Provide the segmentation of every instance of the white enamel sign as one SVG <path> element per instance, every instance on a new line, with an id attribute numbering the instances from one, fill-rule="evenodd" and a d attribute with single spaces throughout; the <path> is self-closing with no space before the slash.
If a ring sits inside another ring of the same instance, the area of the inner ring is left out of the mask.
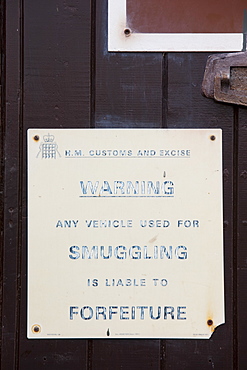
<path id="1" fill-rule="evenodd" d="M 223 51 L 227 52 L 234 51 L 241 51 L 243 46 L 243 31 L 244 9 L 246 9 L 246 4 L 245 0 L 231 1 L 218 0 L 209 4 L 203 0 L 187 0 L 186 2 L 179 0 L 167 1 L 169 0 L 108 0 L 108 51 L 144 51 L 148 52 L 157 51 L 157 52 L 190 51 Z"/>
<path id="2" fill-rule="evenodd" d="M 176 130 L 156 129 L 29 129 L 28 134 L 28 338 L 209 338 L 216 327 L 224 322 L 222 212 L 221 129 Z"/>

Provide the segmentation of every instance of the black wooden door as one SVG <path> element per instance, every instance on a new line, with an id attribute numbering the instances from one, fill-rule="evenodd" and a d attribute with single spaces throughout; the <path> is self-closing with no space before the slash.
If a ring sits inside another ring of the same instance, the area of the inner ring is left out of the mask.
<path id="1" fill-rule="evenodd" d="M 2 319 L 1 368 L 5 370 L 14 369 L 95 369 L 245 369 L 247 359 L 245 345 L 247 324 L 245 318 L 247 263 L 246 241 L 247 227 L 246 201 L 247 161 L 246 151 L 247 139 L 247 109 L 215 102 L 202 97 L 200 89 L 207 57 L 207 53 L 107 53 L 107 0 L 1 0 L 1 132 L 2 176 L 1 195 L 1 261 Z M 226 324 L 219 326 L 210 340 L 27 340 L 26 335 L 26 286 L 27 264 L 26 239 L 27 216 L 26 177 L 26 129 L 31 128 L 222 128 L 224 151 L 224 236 Z"/>

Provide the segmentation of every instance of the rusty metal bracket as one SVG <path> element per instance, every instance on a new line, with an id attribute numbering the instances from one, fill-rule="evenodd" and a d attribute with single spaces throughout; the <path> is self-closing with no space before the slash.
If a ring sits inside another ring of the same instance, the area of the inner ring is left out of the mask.
<path id="1" fill-rule="evenodd" d="M 202 92 L 205 97 L 212 98 L 221 102 L 243 105 L 247 106 L 247 52 L 238 52 L 240 53 L 219 54 L 210 56 L 207 61 L 202 86 Z"/>

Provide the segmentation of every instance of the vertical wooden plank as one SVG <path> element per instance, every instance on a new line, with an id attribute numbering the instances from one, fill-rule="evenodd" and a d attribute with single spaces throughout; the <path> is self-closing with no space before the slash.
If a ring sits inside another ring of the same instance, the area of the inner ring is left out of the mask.
<path id="1" fill-rule="evenodd" d="M 96 3 L 96 62 L 95 87 L 96 91 L 95 102 L 95 117 L 96 127 L 101 128 L 118 128 L 122 127 L 131 128 L 158 128 L 162 126 L 163 117 L 162 104 L 162 80 L 163 61 L 162 54 L 128 53 L 108 53 L 107 48 L 107 0 L 102 0 Z M 159 340 L 93 340 L 91 343 L 91 359 L 92 369 L 132 369 L 136 368 L 149 369 L 158 369 L 160 365 L 160 355 L 161 349 Z"/>
<path id="2" fill-rule="evenodd" d="M 228 105 L 214 102 L 201 96 L 201 86 L 207 55 L 203 53 L 179 53 L 175 54 L 169 54 L 168 63 L 168 116 L 167 120 L 169 128 L 223 128 L 223 155 L 224 161 L 223 165 L 224 179 L 224 242 L 225 264 L 225 302 L 226 322 L 227 323 L 217 328 L 210 340 L 166 340 L 166 365 L 168 369 L 189 369 L 198 368 L 203 369 L 214 368 L 231 369 L 233 365 L 233 279 L 232 271 L 233 243 L 233 169 L 234 117 L 233 108 Z"/>
<path id="3" fill-rule="evenodd" d="M 52 127 L 56 128 L 67 127 L 71 128 L 90 127 L 90 82 L 91 38 L 91 10 L 89 1 L 70 0 L 46 1 L 35 1 L 25 0 L 24 26 L 25 74 L 24 88 L 25 92 L 25 104 L 24 117 L 25 127 Z"/>
<path id="4" fill-rule="evenodd" d="M 5 124 L 4 126 L 5 118 L 5 92 L 4 88 L 5 80 L 5 27 L 5 5 L 3 1 L 0 1 L 0 17 L 1 21 L 0 26 L 0 37 L 1 41 L 0 46 L 0 53 L 1 57 L 0 62 L 0 298 L 2 303 L 3 283 L 3 250 L 4 242 L 3 238 L 4 228 L 4 185 L 3 181 L 4 175 L 4 162 L 3 158 L 4 154 L 4 134 Z M 2 330 L 3 326 L 2 321 L 3 318 L 2 313 L 2 305 L 0 305 L 0 363 L 1 365 L 2 350 L 1 352 L 2 346 L 1 347 L 2 340 Z"/>
<path id="5" fill-rule="evenodd" d="M 237 250 L 237 267 L 236 265 L 238 276 L 237 285 L 238 289 L 237 296 L 237 303 L 236 318 L 238 330 L 238 336 L 236 339 L 238 343 L 238 369 L 245 369 L 247 360 L 246 343 L 247 326 L 246 317 L 247 293 L 246 287 L 247 275 L 247 253 L 246 246 L 247 224 L 247 157 L 246 153 L 247 133 L 247 109 L 243 107 L 239 109 L 239 115 L 238 158 L 238 168 L 236 168 L 236 177 L 238 192 L 237 206 L 238 216 L 238 223 L 237 228 L 238 238 L 238 242 L 236 246 Z"/>
<path id="6" fill-rule="evenodd" d="M 5 72 L 6 84 L 6 105 L 4 108 L 6 109 L 4 127 L 5 140 L 4 151 L 4 222 L 3 233 L 4 249 L 2 255 L 3 290 L 2 295 L 2 341 L 1 346 L 2 350 L 1 365 L 1 369 L 15 369 L 18 365 L 18 360 L 16 357 L 16 349 L 18 346 L 18 328 L 19 320 L 18 316 L 19 312 L 18 307 L 18 269 L 19 241 L 18 237 L 20 216 L 19 205 L 19 167 L 21 159 L 19 156 L 20 132 L 22 126 L 20 110 L 21 73 L 21 59 L 20 46 L 21 42 L 20 35 L 20 1 L 11 0 L 5 3 L 6 9 L 6 74 Z"/>
<path id="7" fill-rule="evenodd" d="M 4 242 L 3 238 L 4 232 L 4 178 L 4 150 L 5 120 L 5 2 L 0 0 L 0 37 L 1 41 L 0 46 L 0 56 L 1 54 L 0 63 L 0 299 L 2 303 L 4 297 L 2 296 L 3 290 L 3 254 Z M 0 365 L 1 363 L 1 358 L 2 348 L 1 344 L 2 338 L 2 304 L 0 304 Z"/>

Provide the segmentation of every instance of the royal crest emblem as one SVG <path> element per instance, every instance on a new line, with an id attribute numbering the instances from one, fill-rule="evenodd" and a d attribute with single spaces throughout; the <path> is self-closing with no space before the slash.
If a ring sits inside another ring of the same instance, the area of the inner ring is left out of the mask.
<path id="1" fill-rule="evenodd" d="M 42 141 L 39 147 L 39 151 L 37 155 L 37 159 L 39 156 L 41 152 L 41 155 L 42 159 L 55 159 L 57 158 L 57 154 L 60 158 L 61 156 L 58 150 L 58 146 L 56 142 L 54 141 L 55 139 L 54 135 L 52 135 L 48 133 L 48 134 L 43 136 L 43 143 Z"/>

